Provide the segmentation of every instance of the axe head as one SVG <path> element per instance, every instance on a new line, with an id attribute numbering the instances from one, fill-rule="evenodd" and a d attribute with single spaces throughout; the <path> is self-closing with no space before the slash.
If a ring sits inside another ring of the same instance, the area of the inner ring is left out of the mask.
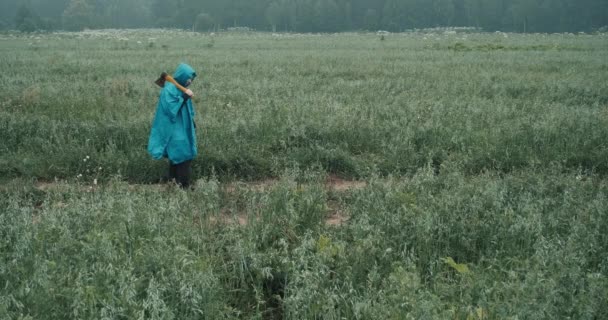
<path id="1" fill-rule="evenodd" d="M 166 78 L 168 74 L 165 72 L 163 72 L 159 78 L 155 82 L 159 87 L 164 88 L 166 80 Z"/>

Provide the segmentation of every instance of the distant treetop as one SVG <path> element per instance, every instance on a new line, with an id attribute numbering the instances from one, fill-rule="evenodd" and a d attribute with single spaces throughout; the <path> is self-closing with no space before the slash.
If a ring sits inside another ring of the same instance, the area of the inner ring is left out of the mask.
<path id="1" fill-rule="evenodd" d="M 177 1 L 157 0 L 4 0 L 0 2 L 0 28 L 6 29 L 11 28 L 27 32 L 44 29 L 79 30 L 83 28 L 127 28 L 160 27 L 180 28 L 204 32 L 239 27 L 248 27 L 256 30 L 302 32 L 334 32 L 359 30 L 400 32 L 405 30 L 451 26 L 474 27 L 487 31 L 526 32 L 589 32 L 608 28 L 608 1 L 604 0 L 222 0 L 181 0 Z"/>

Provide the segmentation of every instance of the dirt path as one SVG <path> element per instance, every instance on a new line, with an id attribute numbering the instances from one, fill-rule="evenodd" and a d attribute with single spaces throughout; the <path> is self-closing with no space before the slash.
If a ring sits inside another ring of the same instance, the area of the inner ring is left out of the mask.
<path id="1" fill-rule="evenodd" d="M 363 181 L 349 180 L 343 179 L 335 175 L 329 175 L 324 184 L 327 190 L 338 192 L 344 192 L 362 189 L 366 187 L 367 183 Z M 250 182 L 239 182 L 227 184 L 225 187 L 225 191 L 229 193 L 235 192 L 240 186 L 250 190 L 260 192 L 267 191 L 273 188 L 279 183 L 279 179 L 267 179 L 265 180 L 261 180 Z"/>
<path id="2" fill-rule="evenodd" d="M 329 191 L 340 193 L 348 192 L 362 189 L 366 187 L 367 183 L 363 181 L 347 180 L 334 175 L 329 175 L 324 183 L 325 188 Z M 243 183 L 238 182 L 225 185 L 224 189 L 228 194 L 236 192 L 239 188 L 243 188 L 258 192 L 264 192 L 272 189 L 279 183 L 279 179 L 269 179 Z M 327 204 L 326 225 L 338 227 L 348 222 L 349 216 L 345 208 L 343 208 L 339 202 L 331 199 Z M 217 223 L 232 224 L 243 226 L 248 224 L 248 218 L 245 214 L 231 215 L 226 212 L 219 217 L 221 218 L 213 217 L 209 219 L 213 224 Z"/>
<path id="3" fill-rule="evenodd" d="M 277 186 L 280 180 L 276 179 L 267 179 L 249 182 L 235 182 L 222 185 L 221 189 L 228 194 L 232 194 L 242 189 L 249 190 L 256 192 L 266 192 Z M 324 183 L 324 187 L 329 191 L 339 193 L 351 192 L 365 188 L 368 184 L 363 181 L 346 180 L 335 175 L 329 175 Z M 337 227 L 346 224 L 349 219 L 349 215 L 345 208 L 336 200 L 328 200 L 325 225 Z M 222 209 L 220 216 L 214 216 L 209 218 L 209 222 L 213 224 L 225 224 L 243 226 L 248 224 L 249 217 L 242 213 L 236 215 L 229 213 L 227 209 Z M 68 190 L 75 186 L 63 181 L 57 181 L 51 182 L 45 181 L 35 182 L 34 188 L 43 191 L 51 191 Z M 162 191 L 172 187 L 167 184 L 153 184 L 149 185 L 131 184 L 128 189 L 135 190 L 143 188 Z M 97 190 L 100 186 L 96 184 L 79 186 L 79 191 L 90 192 Z"/>

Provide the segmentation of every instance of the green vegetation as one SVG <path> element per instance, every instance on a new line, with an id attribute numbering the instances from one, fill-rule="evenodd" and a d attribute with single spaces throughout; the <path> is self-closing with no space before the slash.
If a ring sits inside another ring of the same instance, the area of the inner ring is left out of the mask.
<path id="1" fill-rule="evenodd" d="M 383 42 L 373 35 L 308 36 L 304 35 L 250 35 L 224 34 L 213 36 L 171 32 L 110 34 L 93 32 L 18 39 L 3 38 L 1 69 L 7 71 L 2 74 L 0 131 L 1 175 L 10 177 L 29 176 L 50 180 L 89 174 L 103 179 L 118 173 L 131 182 L 152 182 L 157 180 L 162 165 L 149 159 L 145 149 L 159 89 L 152 84 L 162 70 L 172 71 L 179 61 L 188 61 L 202 74 L 196 84 L 201 156 L 195 164 L 197 174 L 257 178 L 272 176 L 294 166 L 305 168 L 319 165 L 328 172 L 353 177 L 365 177 L 371 174 L 410 174 L 428 164 L 458 163 L 468 175 L 490 170 L 502 172 L 560 164 L 566 168 L 601 174 L 608 174 L 608 149 L 603 147 L 608 131 L 605 107 L 608 102 L 606 36 L 530 36 L 417 34 L 393 35 Z"/>
<path id="2" fill-rule="evenodd" d="M 556 319 L 604 319 L 608 302 L 608 146 L 608 48 L 605 36 L 421 33 L 380 35 L 366 34 L 319 35 L 238 33 L 200 34 L 170 31 L 92 32 L 30 36 L 0 35 L 0 181 L 0 319 L 219 319 Z M 181 60 L 192 64 L 201 76 L 193 83 L 201 154 L 193 164 L 198 181 L 194 191 L 183 191 L 170 185 L 153 185 L 166 169 L 166 163 L 150 161 L 145 148 L 159 90 L 152 83 L 162 71 L 172 71 Z"/>

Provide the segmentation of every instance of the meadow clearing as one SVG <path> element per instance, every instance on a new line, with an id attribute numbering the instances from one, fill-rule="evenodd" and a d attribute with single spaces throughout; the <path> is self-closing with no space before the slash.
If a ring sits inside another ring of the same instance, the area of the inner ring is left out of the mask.
<path id="1" fill-rule="evenodd" d="M 17 319 L 603 319 L 608 317 L 608 126 L 608 34 L 517 34 L 435 31 L 395 34 L 350 33 L 330 35 L 231 33 L 203 34 L 169 30 L 111 30 L 25 35 L 5 33 L 0 36 L 0 318 Z M 193 86 L 200 154 L 193 164 L 197 180 L 194 192 L 156 183 L 167 163 L 151 160 L 145 150 L 159 90 L 153 83 L 163 70 L 172 72 L 180 61 L 190 63 L 200 74 Z"/>

